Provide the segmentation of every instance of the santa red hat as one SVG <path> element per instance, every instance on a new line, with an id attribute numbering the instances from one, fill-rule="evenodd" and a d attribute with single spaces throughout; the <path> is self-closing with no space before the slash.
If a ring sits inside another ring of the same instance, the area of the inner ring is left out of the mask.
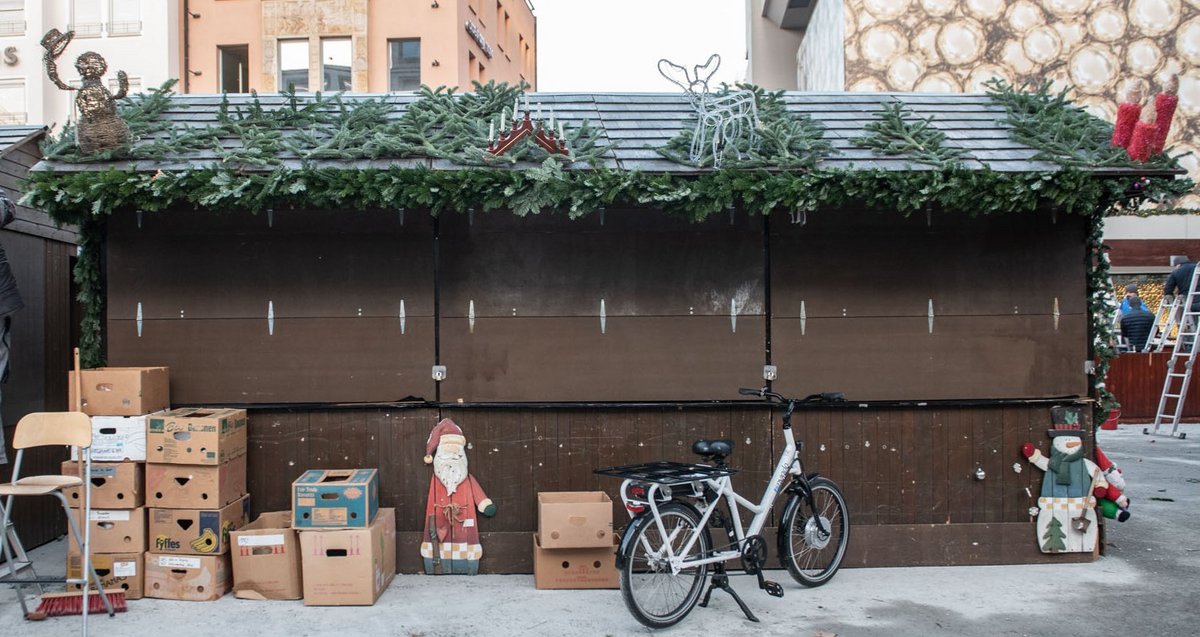
<path id="1" fill-rule="evenodd" d="M 436 451 L 439 445 L 443 443 L 456 443 L 462 445 L 466 445 L 466 439 L 460 427 L 455 424 L 450 418 L 444 418 L 433 428 L 427 441 L 426 452 L 424 459 L 425 464 L 431 464 L 433 460 L 433 455 Z"/>

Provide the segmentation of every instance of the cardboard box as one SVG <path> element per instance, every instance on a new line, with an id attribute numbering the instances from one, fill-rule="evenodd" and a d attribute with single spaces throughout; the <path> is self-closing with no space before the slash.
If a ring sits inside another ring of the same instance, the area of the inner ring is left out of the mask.
<path id="1" fill-rule="evenodd" d="M 93 462 L 91 469 L 91 508 L 96 509 L 130 509 L 144 506 L 144 490 L 143 465 L 131 462 L 107 463 Z M 63 490 L 72 507 L 83 507 L 83 494 L 78 487 Z M 67 476 L 78 476 L 78 469 L 75 461 L 64 461 L 61 466 L 61 474 Z"/>
<path id="2" fill-rule="evenodd" d="M 92 416 L 93 438 L 91 452 L 92 462 L 120 462 L 124 461 L 141 462 L 146 461 L 147 427 L 148 418 L 155 414 L 135 416 Z M 71 459 L 75 460 L 79 455 L 73 447 Z"/>
<path id="3" fill-rule="evenodd" d="M 109 510 L 99 509 L 92 509 L 90 513 L 90 549 L 93 554 L 107 553 L 112 554 L 140 553 L 146 551 L 146 508 L 141 507 L 134 509 Z M 82 553 L 72 534 L 68 534 L 69 540 L 69 551 Z M 82 516 L 82 509 L 75 509 L 77 522 Z M 84 533 L 84 529 L 80 525 L 80 534 Z"/>
<path id="4" fill-rule="evenodd" d="M 144 565 L 144 596 L 152 598 L 187 601 L 214 601 L 223 596 L 231 586 L 231 572 L 228 555 L 187 556 L 146 553 Z"/>
<path id="5" fill-rule="evenodd" d="M 107 554 L 92 554 L 92 562 L 104 588 L 123 590 L 127 599 L 143 599 L 143 552 L 135 553 Z M 83 576 L 82 557 L 81 553 L 70 553 L 67 558 L 66 577 L 71 578 L 79 578 Z M 82 591 L 82 584 L 71 584 L 71 590 Z M 90 585 L 89 589 L 94 590 L 94 586 Z"/>
<path id="6" fill-rule="evenodd" d="M 291 526 L 291 511 L 262 513 L 254 522 L 230 533 L 233 577 L 233 591 L 238 598 L 260 600 L 295 600 L 303 597 L 299 544 L 297 533 Z"/>
<path id="7" fill-rule="evenodd" d="M 538 534 L 533 535 L 535 589 L 615 589 L 619 587 L 619 572 L 615 566 L 616 547 L 620 537 L 612 537 L 609 545 L 603 548 L 585 548 L 547 549 L 540 543 Z"/>
<path id="8" fill-rule="evenodd" d="M 249 510 L 249 497 L 245 496 L 219 509 L 170 509 L 154 508 L 150 509 L 149 535 L 151 539 L 150 550 L 155 553 L 196 555 L 228 553 L 229 532 L 240 528 L 248 522 Z"/>
<path id="9" fill-rule="evenodd" d="M 149 506 L 160 508 L 184 508 L 195 509 L 223 507 L 246 494 L 247 475 L 246 456 L 244 455 L 217 466 L 165 464 L 149 464 L 145 465 L 146 499 Z"/>
<path id="10" fill-rule="evenodd" d="M 148 421 L 146 461 L 153 463 L 164 463 L 202 465 L 220 465 L 245 454 L 247 447 L 247 415 L 244 409 L 203 408 L 184 408 L 153 415 Z"/>
<path id="11" fill-rule="evenodd" d="M 613 534 L 613 504 L 605 492 L 538 492 L 538 531 L 542 547 L 549 549 L 572 548 L 603 548 L 611 546 Z"/>
<path id="12" fill-rule="evenodd" d="M 340 606 L 373 605 L 394 578 L 396 558 L 395 539 L 395 509 L 380 509 L 373 523 L 366 529 L 303 530 L 299 534 L 300 538 L 304 604 L 311 606 Z"/>
<path id="13" fill-rule="evenodd" d="M 141 367 L 113 368 L 82 369 L 82 411 L 93 416 L 138 416 L 169 408 L 169 372 L 167 367 Z M 76 405 L 74 371 L 68 373 L 69 387 L 69 405 Z"/>
<path id="14" fill-rule="evenodd" d="M 311 528 L 364 528 L 370 525 L 378 509 L 378 473 L 376 469 L 351 469 L 347 470 L 309 470 L 293 482 L 293 527 L 298 529 Z"/>

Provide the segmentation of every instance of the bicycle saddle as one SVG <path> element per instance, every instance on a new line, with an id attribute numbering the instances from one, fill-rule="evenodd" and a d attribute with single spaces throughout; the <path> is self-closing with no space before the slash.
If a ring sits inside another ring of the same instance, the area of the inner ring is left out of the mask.
<path id="1" fill-rule="evenodd" d="M 701 439 L 696 441 L 693 445 L 692 449 L 693 453 L 701 456 L 710 457 L 716 460 L 722 460 L 732 454 L 734 446 L 734 441 L 730 439 L 712 440 L 705 440 Z"/>

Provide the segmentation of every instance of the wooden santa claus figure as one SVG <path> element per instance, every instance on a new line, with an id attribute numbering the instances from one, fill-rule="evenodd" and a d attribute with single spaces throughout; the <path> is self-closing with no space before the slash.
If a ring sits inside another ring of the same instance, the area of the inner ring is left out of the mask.
<path id="1" fill-rule="evenodd" d="M 478 513 L 490 518 L 495 515 L 496 506 L 486 495 L 475 478 L 469 474 L 465 452 L 466 440 L 461 429 L 449 418 L 445 418 L 436 425 L 429 436 L 424 463 L 434 465 L 426 511 L 426 525 L 420 550 L 427 574 L 477 574 L 482 553 L 478 525 Z"/>

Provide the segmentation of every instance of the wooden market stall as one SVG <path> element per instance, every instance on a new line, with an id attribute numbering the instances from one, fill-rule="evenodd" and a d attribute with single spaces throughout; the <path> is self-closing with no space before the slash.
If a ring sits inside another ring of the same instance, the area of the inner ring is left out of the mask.
<path id="1" fill-rule="evenodd" d="M 529 572 L 538 491 L 616 489 L 616 481 L 591 474 L 595 467 L 658 459 L 685 460 L 696 437 L 732 437 L 741 485 L 764 485 L 781 442 L 777 413 L 737 397 L 737 388 L 764 384 L 791 395 L 840 390 L 848 404 L 803 410 L 796 416 L 808 463 L 844 486 L 854 521 L 848 565 L 984 564 L 1041 561 L 1030 519 L 1042 474 L 1012 469 L 1026 440 L 1045 447 L 1052 406 L 1090 404 L 1093 325 L 1088 292 L 1097 280 L 1098 220 L 1110 204 L 1108 184 L 1143 176 L 1169 181 L 1176 170 L 1162 166 L 1069 170 L 1013 136 L 1005 102 L 985 95 L 785 94 L 772 122 L 802 121 L 827 146 L 806 164 L 768 159 L 718 169 L 684 164 L 663 153 L 694 116 L 685 96 L 668 94 L 530 94 L 527 100 L 565 123 L 570 143 L 593 158 L 560 165 L 531 153 L 511 164 L 417 142 L 403 151 L 368 151 L 408 137 L 368 137 L 343 115 L 359 102 L 378 110 L 379 126 L 404 127 L 428 95 L 326 98 L 175 96 L 159 108 L 131 155 L 84 161 L 64 155 L 40 164 L 37 183 L 46 195 L 60 193 L 60 218 L 81 218 L 97 249 L 82 264 L 103 275 L 103 342 L 96 333 L 93 363 L 170 366 L 173 404 L 250 407 L 249 487 L 255 512 L 287 508 L 290 481 L 307 468 L 379 467 L 382 505 L 397 509 L 400 569 L 415 571 L 430 471 L 421 461 L 430 429 L 441 416 L 453 416 L 471 441 L 470 465 L 501 512 L 482 524 L 488 572 Z M 954 159 L 880 153 L 861 143 L 885 105 L 898 99 L 911 117 L 932 122 Z M 177 144 L 182 137 L 215 130 L 218 143 Z M 279 129 L 266 143 L 245 131 L 254 126 Z M 101 181 L 122 186 L 86 195 L 78 188 Z M 489 119 L 471 128 L 483 148 Z"/>
<path id="2" fill-rule="evenodd" d="M 79 318 L 72 300 L 71 270 L 77 242 L 77 232 L 73 226 L 59 227 L 42 211 L 18 204 L 15 220 L 0 231 L 0 241 L 15 278 L 25 306 L 12 316 L 9 377 L 2 387 L 3 439 L 10 449 L 13 432 L 20 417 L 30 412 L 66 409 L 67 404 L 66 387 L 61 373 L 71 365 L 70 343 Z M 0 126 L 0 186 L 15 203 L 25 192 L 24 180 L 29 169 L 42 158 L 38 145 L 47 133 L 43 126 Z M 30 547 L 42 544 L 65 533 L 65 521 L 57 504 L 47 499 L 13 512 L 18 532 Z M 65 452 L 46 449 L 31 451 L 26 470 L 56 473 Z M 0 468 L 0 481 L 8 481 L 11 467 L 3 464 Z"/>

